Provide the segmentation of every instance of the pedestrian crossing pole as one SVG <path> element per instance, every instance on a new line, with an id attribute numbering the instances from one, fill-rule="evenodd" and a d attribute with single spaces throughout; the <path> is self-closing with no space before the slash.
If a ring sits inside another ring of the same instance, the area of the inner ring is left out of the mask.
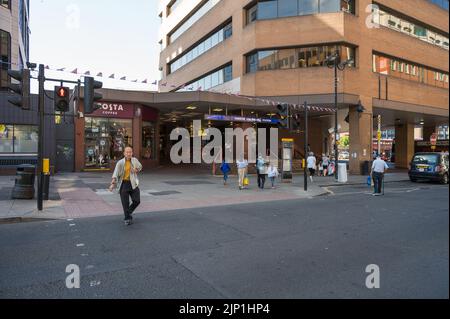
<path id="1" fill-rule="evenodd" d="M 39 132 L 38 155 L 38 161 L 37 170 L 38 184 L 37 201 L 37 205 L 38 211 L 43 211 L 43 180 L 44 182 L 43 173 L 43 167 L 44 129 L 44 108 L 45 104 L 44 95 L 45 69 L 43 64 L 39 64 L 39 73 L 38 77 L 39 87 L 38 108 L 39 120 Z"/>
<path id="2" fill-rule="evenodd" d="M 307 167 L 307 163 L 306 158 L 307 160 L 308 144 L 308 106 L 306 100 L 304 104 L 305 114 L 305 123 L 304 142 L 304 187 L 304 191 L 306 191 L 308 190 L 308 186 Z"/>

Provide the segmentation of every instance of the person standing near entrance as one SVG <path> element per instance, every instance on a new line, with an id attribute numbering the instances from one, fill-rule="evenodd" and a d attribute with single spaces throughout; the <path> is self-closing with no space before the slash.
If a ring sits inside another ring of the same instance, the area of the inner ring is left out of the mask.
<path id="1" fill-rule="evenodd" d="M 327 155 L 325 154 L 323 154 L 322 157 L 323 176 L 327 176 L 328 174 L 328 167 L 330 163 L 329 164 L 329 159 Z"/>
<path id="2" fill-rule="evenodd" d="M 258 157 L 256 165 L 257 172 L 258 186 L 260 189 L 264 189 L 266 172 L 266 163 L 264 159 L 261 154 Z"/>
<path id="3" fill-rule="evenodd" d="M 220 168 L 223 174 L 224 184 L 225 185 L 227 185 L 228 175 L 231 170 L 231 169 L 228 163 L 224 160 L 223 161 L 220 167 Z"/>
<path id="4" fill-rule="evenodd" d="M 132 214 L 139 205 L 140 203 L 140 199 L 139 180 L 137 175 L 142 169 L 142 165 L 133 155 L 133 148 L 129 146 L 124 149 L 124 158 L 117 162 L 112 178 L 112 181 L 109 190 L 113 191 L 116 186 L 119 190 L 125 218 L 124 219 L 126 225 L 130 225 L 132 221 Z M 130 206 L 130 196 L 133 203 Z"/>
<path id="5" fill-rule="evenodd" d="M 313 181 L 313 177 L 315 173 L 316 167 L 316 159 L 313 152 L 310 152 L 308 157 L 307 160 L 307 167 L 310 173 L 310 179 L 312 183 Z"/>
<path id="6" fill-rule="evenodd" d="M 372 167 L 372 176 L 374 183 L 374 191 L 373 195 L 376 196 L 380 196 L 382 191 L 382 186 L 384 175 L 387 171 L 388 167 L 387 163 L 382 159 L 380 155 L 377 155 L 377 159 L 373 162 Z"/>
<path id="7" fill-rule="evenodd" d="M 240 160 L 237 160 L 238 178 L 239 188 L 241 191 L 244 187 L 244 179 L 246 175 L 247 171 L 248 164 L 247 160 L 246 160 L 241 157 Z"/>

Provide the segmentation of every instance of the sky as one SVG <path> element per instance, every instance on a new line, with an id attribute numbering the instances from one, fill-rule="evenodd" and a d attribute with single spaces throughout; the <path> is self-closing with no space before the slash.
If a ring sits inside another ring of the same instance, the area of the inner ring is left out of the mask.
<path id="1" fill-rule="evenodd" d="M 30 62 L 47 65 L 52 69 L 66 68 L 64 72 L 57 72 L 50 70 L 46 70 L 46 77 L 76 80 L 81 76 L 69 73 L 75 69 L 82 74 L 89 70 L 93 76 L 102 71 L 104 78 L 96 78 L 104 83 L 104 87 L 121 89 L 140 90 L 157 90 L 156 86 L 150 84 L 159 78 L 158 64 L 159 56 L 158 31 L 159 31 L 158 0 L 131 0 L 127 1 L 115 0 L 30 0 Z M 115 74 L 115 80 L 107 79 L 111 74 Z M 46 88 L 54 87 L 54 83 L 47 83 Z M 33 82 L 32 90 L 37 91 L 37 85 Z M 148 84 L 141 83 L 144 79 L 148 79 Z M 118 80 L 125 75 L 126 81 Z M 137 83 L 130 82 L 138 79 Z"/>

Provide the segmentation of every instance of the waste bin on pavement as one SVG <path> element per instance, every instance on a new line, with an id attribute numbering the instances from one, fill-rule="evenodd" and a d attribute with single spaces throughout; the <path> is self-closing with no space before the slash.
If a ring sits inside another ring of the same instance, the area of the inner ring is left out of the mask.
<path id="1" fill-rule="evenodd" d="M 23 164 L 17 167 L 16 173 L 15 184 L 12 193 L 12 199 L 33 199 L 35 190 L 34 186 L 35 180 L 35 165 Z"/>
<path id="2" fill-rule="evenodd" d="M 346 183 L 347 181 L 347 164 L 345 163 L 339 163 L 338 166 L 338 182 L 342 183 Z"/>

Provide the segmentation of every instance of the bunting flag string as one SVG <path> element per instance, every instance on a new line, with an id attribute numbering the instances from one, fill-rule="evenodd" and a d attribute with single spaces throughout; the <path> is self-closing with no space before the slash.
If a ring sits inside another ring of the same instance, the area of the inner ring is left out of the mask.
<path id="1" fill-rule="evenodd" d="M 230 92 L 220 92 L 213 90 L 203 90 L 202 86 L 195 89 L 193 85 L 189 85 L 185 84 L 177 85 L 171 83 L 165 82 L 161 82 L 159 85 L 162 87 L 168 87 L 174 89 L 184 90 L 191 91 L 199 91 L 219 93 L 223 93 L 232 96 L 244 98 L 250 101 L 254 101 L 262 103 L 268 105 L 275 106 L 279 104 L 287 104 L 294 108 L 300 109 L 304 109 L 304 105 L 298 105 L 294 103 L 289 103 L 277 101 L 272 99 L 268 99 L 257 97 L 246 96 L 241 94 L 238 92 L 234 93 Z M 136 83 L 149 84 L 154 86 L 158 85 L 158 80 L 151 80 L 151 83 L 147 78 L 141 81 L 137 79 L 133 80 L 127 80 L 127 76 L 123 76 L 117 79 L 115 72 L 107 78 L 111 79 L 130 82 L 131 83 Z M 55 69 L 51 69 L 49 65 L 45 65 L 45 69 L 51 71 L 64 72 L 72 74 L 76 74 L 88 76 L 92 74 L 90 70 L 80 73 L 78 67 L 71 71 L 65 71 L 68 69 L 65 67 Z M 335 112 L 335 108 L 332 108 L 307 105 L 308 109 L 313 111 L 322 112 Z M 17 63 L 12 63 L 8 62 L 0 61 L 0 64 L 17 65 Z M 102 78 L 103 78 L 103 72 L 98 72 L 96 76 Z"/>

